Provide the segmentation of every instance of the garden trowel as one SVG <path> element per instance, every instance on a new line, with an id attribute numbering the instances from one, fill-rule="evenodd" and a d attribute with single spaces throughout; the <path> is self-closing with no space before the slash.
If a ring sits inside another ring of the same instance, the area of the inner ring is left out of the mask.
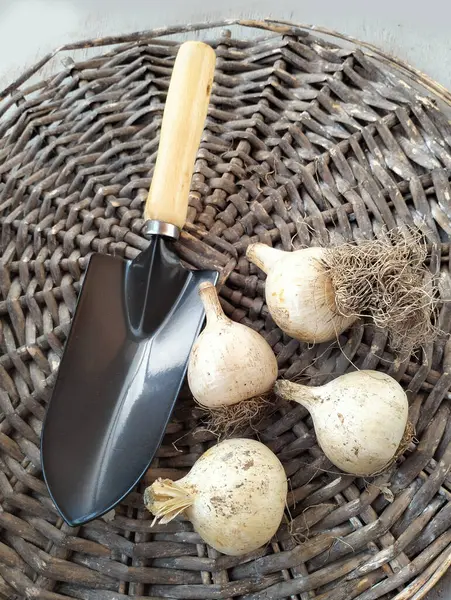
<path id="1" fill-rule="evenodd" d="M 163 115 L 158 154 L 145 210 L 145 235 L 150 240 L 148 248 L 131 261 L 108 255 L 94 254 L 90 260 L 45 420 L 41 441 L 43 472 L 50 494 L 64 520 L 71 525 L 80 525 L 108 512 L 132 490 L 148 468 L 159 446 L 185 375 L 191 347 L 203 324 L 204 312 L 198 292 L 199 285 L 206 280 L 216 283 L 218 274 L 214 271 L 191 271 L 182 266 L 172 246 L 185 223 L 192 172 L 206 117 L 215 67 L 215 53 L 210 46 L 199 42 L 185 42 L 180 48 L 176 58 Z"/>

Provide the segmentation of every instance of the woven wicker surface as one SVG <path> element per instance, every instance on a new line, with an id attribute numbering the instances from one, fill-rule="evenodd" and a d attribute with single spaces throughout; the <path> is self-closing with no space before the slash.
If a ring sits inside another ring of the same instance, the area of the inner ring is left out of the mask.
<path id="1" fill-rule="evenodd" d="M 336 343 L 308 347 L 283 335 L 270 318 L 264 300 L 264 278 L 243 256 L 248 243 L 259 240 L 285 249 L 378 237 L 385 228 L 414 224 L 424 232 L 430 245 L 430 269 L 440 275 L 442 299 L 450 300 L 451 170 L 451 131 L 445 108 L 439 110 L 435 99 L 400 78 L 394 63 L 372 61 L 359 48 L 337 46 L 294 26 L 267 24 L 269 30 L 251 41 L 214 31 L 211 35 L 218 59 L 209 117 L 195 168 L 187 229 L 178 246 L 183 257 L 193 265 L 221 267 L 223 305 L 230 316 L 262 332 L 277 354 L 281 375 L 317 385 L 356 367 L 386 370 L 406 387 L 417 438 L 391 470 L 371 481 L 341 474 L 328 462 L 316 444 L 311 420 L 304 408 L 285 404 L 259 426 L 259 437 L 280 456 L 290 481 L 289 504 L 293 525 L 283 524 L 276 538 L 266 548 L 242 558 L 222 556 L 205 545 L 186 520 L 151 528 L 151 516 L 143 509 L 140 491 L 158 476 L 181 477 L 215 438 L 200 427 L 200 416 L 188 394 L 180 398 L 160 450 L 141 487 L 116 509 L 113 521 L 98 520 L 78 529 L 64 525 L 49 500 L 40 470 L 39 441 L 41 425 L 89 254 L 94 251 L 133 257 L 148 244 L 141 234 L 143 205 L 151 179 L 164 103 L 177 43 L 159 38 L 160 32 L 120 38 L 109 52 L 69 65 L 56 76 L 27 88 L 28 72 L 0 103 L 0 216 L 1 220 L 0 301 L 0 497 L 0 598 L 115 600 L 134 598 L 218 599 L 241 598 L 247 600 L 289 598 L 332 600 L 420 599 L 451 563 L 451 346 L 446 335 L 409 358 L 392 354 L 385 333 L 359 322 Z M 412 69 L 411 74 L 446 101 L 450 95 Z M 442 304 L 440 326 L 449 332 L 451 304 Z M 77 47 L 102 45 L 100 40 Z"/>

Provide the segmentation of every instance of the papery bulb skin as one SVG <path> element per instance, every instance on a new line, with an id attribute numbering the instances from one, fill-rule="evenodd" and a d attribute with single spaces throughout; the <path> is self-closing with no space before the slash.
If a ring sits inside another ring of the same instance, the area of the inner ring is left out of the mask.
<path id="1" fill-rule="evenodd" d="M 167 523 L 181 513 L 190 520 L 195 530 L 210 546 L 227 555 L 238 556 L 254 551 L 270 541 L 279 527 L 284 513 L 287 491 L 287 480 L 283 466 L 273 452 L 263 444 L 255 440 L 235 438 L 223 441 L 209 449 L 199 458 L 185 477 L 175 482 L 160 479 L 147 488 L 144 495 L 144 503 L 160 524 Z"/>
<path id="2" fill-rule="evenodd" d="M 301 341 L 311 343 L 319 343 L 334 340 L 355 322 L 357 316 L 345 317 L 339 314 L 335 302 L 335 295 L 331 280 L 323 262 L 326 250 L 318 247 L 308 248 L 290 252 L 286 252 L 259 243 L 248 246 L 247 257 L 267 274 L 265 286 L 265 296 L 269 312 L 277 325 L 290 336 Z"/>
<path id="3" fill-rule="evenodd" d="M 380 471 L 387 467 L 395 457 L 407 426 L 408 412 L 408 403 L 406 394 L 398 382 L 386 374 L 375 371 L 367 370 L 353 372 L 343 375 L 323 386 L 309 387 L 282 380 L 276 381 L 275 392 L 283 398 L 295 401 L 307 408 L 312 417 L 318 442 L 323 451 L 332 463 L 343 471 L 357 475 L 371 475 Z"/>
<path id="4" fill-rule="evenodd" d="M 206 310 L 207 324 L 193 346 L 188 364 L 188 381 L 191 392 L 199 404 L 212 409 L 236 404 L 251 398 L 262 396 L 272 389 L 278 373 L 278 367 L 276 358 L 271 347 L 262 336 L 251 328 L 233 321 L 224 314 L 215 288 L 212 284 L 206 283 L 201 287 L 200 294 Z"/>

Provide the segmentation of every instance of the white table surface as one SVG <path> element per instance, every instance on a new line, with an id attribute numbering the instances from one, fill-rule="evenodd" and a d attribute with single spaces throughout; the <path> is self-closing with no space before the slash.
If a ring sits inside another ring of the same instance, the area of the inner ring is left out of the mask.
<path id="1" fill-rule="evenodd" d="M 77 40 L 145 30 L 164 26 L 241 17 L 257 19 L 267 17 L 290 20 L 297 23 L 320 25 L 377 45 L 385 51 L 405 60 L 451 90 L 451 0 L 375 0 L 371 3 L 367 0 L 246 0 L 125 0 L 0 0 L 0 90 L 5 87 L 46 53 L 61 45 Z M 451 571 L 428 596 L 428 600 L 451 599 Z M 59 68 L 57 59 L 52 68 Z"/>

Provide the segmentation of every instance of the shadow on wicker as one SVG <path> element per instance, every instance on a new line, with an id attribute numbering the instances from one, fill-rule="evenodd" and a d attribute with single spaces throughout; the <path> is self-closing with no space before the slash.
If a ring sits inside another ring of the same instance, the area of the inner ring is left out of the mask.
<path id="1" fill-rule="evenodd" d="M 68 50 L 114 44 L 107 53 L 75 62 L 71 59 L 58 74 L 31 84 L 32 70 L 7 90 L 0 104 L 0 216 L 1 222 L 0 299 L 0 497 L 0 598 L 119 600 L 127 598 L 225 599 L 238 597 L 244 600 L 291 598 L 331 600 L 420 599 L 446 570 L 451 560 L 451 346 L 446 335 L 451 327 L 450 241 L 451 229 L 451 131 L 446 111 L 391 65 L 373 59 L 356 46 L 344 48 L 295 26 L 260 23 L 258 37 L 236 38 L 227 31 L 211 41 L 218 54 L 217 70 L 209 116 L 193 178 L 188 227 L 179 246 L 182 256 L 194 266 L 216 265 L 222 270 L 222 301 L 227 314 L 262 333 L 277 354 L 281 375 L 317 385 L 354 368 L 382 369 L 406 386 L 417 437 L 391 471 L 369 481 L 338 473 L 317 447 L 310 417 L 301 406 L 282 405 L 258 427 L 258 436 L 281 458 L 290 481 L 289 508 L 293 523 L 285 523 L 268 547 L 242 558 L 222 556 L 205 545 L 186 520 L 151 528 L 151 516 L 143 509 L 140 491 L 158 476 L 179 478 L 214 440 L 200 425 L 200 415 L 187 394 L 181 396 L 160 450 L 141 487 L 116 509 L 114 518 L 71 529 L 59 520 L 40 475 L 39 433 L 84 270 L 92 250 L 134 257 L 147 243 L 141 234 L 143 205 L 151 179 L 166 91 L 177 47 L 170 30 L 67 46 Z M 430 244 L 430 270 L 439 276 L 444 303 L 439 318 L 444 335 L 414 356 L 398 357 L 391 352 L 385 333 L 360 322 L 333 344 L 309 347 L 285 336 L 272 322 L 264 301 L 264 280 L 243 256 L 248 244 L 257 240 L 286 249 L 378 237 L 384 229 L 411 225 L 421 229 Z M 193 25 L 177 32 L 197 30 Z"/>

